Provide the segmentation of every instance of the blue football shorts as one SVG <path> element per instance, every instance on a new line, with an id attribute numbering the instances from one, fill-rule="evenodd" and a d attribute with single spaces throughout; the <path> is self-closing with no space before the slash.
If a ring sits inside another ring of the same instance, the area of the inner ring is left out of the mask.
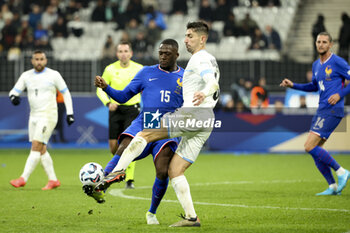
<path id="1" fill-rule="evenodd" d="M 146 157 L 151 153 L 153 157 L 153 161 L 155 161 L 158 155 L 165 146 L 169 146 L 172 151 L 175 152 L 177 148 L 180 141 L 180 138 L 176 137 L 178 138 L 165 139 L 154 142 L 148 143 L 146 147 L 142 153 L 133 161 L 136 161 L 142 159 Z M 122 138 L 126 136 L 135 137 L 138 132 L 142 131 L 142 129 L 143 123 L 140 118 L 136 118 L 126 130 L 120 135 L 119 139 L 119 143 L 121 142 Z"/>
<path id="2" fill-rule="evenodd" d="M 310 131 L 318 135 L 323 139 L 328 139 L 331 134 L 336 128 L 339 124 L 342 119 L 342 117 L 327 115 L 316 114 L 313 118 L 312 121 L 310 129 Z"/>

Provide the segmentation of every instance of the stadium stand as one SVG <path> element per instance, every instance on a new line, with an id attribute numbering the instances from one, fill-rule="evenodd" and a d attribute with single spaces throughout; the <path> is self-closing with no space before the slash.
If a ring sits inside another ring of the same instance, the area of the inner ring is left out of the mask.
<path id="1" fill-rule="evenodd" d="M 1 8 L 0 17 L 1 40 L 0 53 L 1 66 L 0 73 L 0 92 L 6 93 L 21 73 L 30 66 L 29 56 L 32 50 L 39 48 L 47 51 L 50 58 L 50 66 L 61 71 L 71 88 L 72 92 L 95 92 L 91 79 L 97 74 L 101 74 L 103 67 L 112 61 L 101 57 L 106 40 L 110 34 L 114 43 L 126 38 L 125 25 L 131 18 L 125 14 L 130 0 L 122 0 L 118 1 L 104 0 L 106 12 L 113 12 L 105 15 L 105 22 L 94 22 L 90 19 L 97 4 L 96 0 L 82 1 L 63 0 L 57 1 L 39 1 L 45 3 L 37 13 L 33 14 L 30 3 L 34 3 L 39 0 L 30 1 L 0 1 Z M 303 63 L 297 62 L 298 54 L 305 57 L 310 46 L 307 38 L 311 36 L 303 28 L 303 32 L 306 42 L 297 43 L 300 33 L 296 33 L 297 27 L 304 28 L 303 24 L 311 24 L 307 21 L 301 23 L 302 15 L 312 7 L 322 10 L 315 1 L 305 3 L 299 0 L 287 0 L 265 1 L 261 2 L 279 2 L 274 6 L 257 6 L 258 0 L 225 1 L 230 4 L 230 11 L 234 14 L 238 27 L 247 13 L 264 34 L 266 25 L 272 26 L 278 33 L 282 44 L 282 50 L 270 49 L 250 49 L 252 42 L 252 37 L 246 33 L 237 33 L 237 36 L 224 36 L 223 31 L 225 23 L 214 19 L 212 26 L 213 30 L 217 31 L 220 38 L 219 42 L 208 44 L 207 49 L 216 56 L 220 66 L 222 87 L 223 91 L 229 91 L 230 85 L 242 78 L 255 81 L 263 75 L 267 80 L 267 86 L 270 91 L 282 91 L 275 86 L 282 77 L 295 77 L 296 81 L 304 81 L 304 75 L 312 60 L 304 58 Z M 28 31 L 28 39 L 22 39 L 25 44 L 15 45 L 15 35 L 9 37 L 5 32 L 14 32 L 13 27 L 5 27 L 6 18 L 14 18 L 12 24 L 20 27 L 15 15 L 21 15 L 20 20 L 38 19 L 49 4 L 53 4 L 59 15 L 64 16 L 69 34 L 68 37 L 54 37 L 52 32 L 48 31 L 48 38 L 44 37 L 46 45 L 38 43 L 31 34 L 35 34 L 35 27 Z M 173 38 L 177 40 L 180 46 L 179 50 L 180 54 L 179 65 L 185 65 L 190 56 L 183 43 L 185 24 L 189 21 L 198 20 L 200 0 L 187 0 L 187 13 L 172 14 L 171 1 L 167 1 L 161 1 L 159 9 L 165 10 L 164 19 L 168 29 L 162 31 L 160 40 L 167 38 Z M 157 51 L 150 46 L 145 57 L 137 60 L 145 65 L 153 64 L 157 59 Z M 326 6 L 337 5 L 336 9 L 343 8 L 336 4 L 334 0 L 328 0 Z M 138 17 L 142 26 L 145 19 L 145 12 Z M 339 19 L 338 27 L 332 23 L 332 30 L 339 28 L 341 23 Z M 76 28 L 81 29 L 80 33 L 73 33 Z M 8 41 L 13 48 L 6 48 Z M 214 10 L 216 0 L 211 1 Z M 348 0 L 341 0 L 342 4 Z M 318 11 L 312 11 L 313 15 Z M 143 0 L 145 4 L 149 1 Z M 146 5 L 142 9 L 147 9 Z M 5 4 L 9 10 L 6 10 Z"/>
<path id="2" fill-rule="evenodd" d="M 103 48 L 103 44 L 108 35 L 112 35 L 113 41 L 120 41 L 121 33 L 119 25 L 115 22 L 91 22 L 91 16 L 96 6 L 96 1 L 90 1 L 86 8 L 82 7 L 76 8 L 78 9 L 70 19 L 67 16 L 67 26 L 70 33 L 69 38 L 49 38 L 53 48 L 54 58 L 61 61 L 70 60 L 88 60 L 100 58 Z M 251 18 L 257 22 L 260 29 L 264 29 L 266 25 L 272 25 L 278 32 L 282 40 L 282 44 L 286 42 L 287 35 L 296 12 L 299 0 L 282 0 L 280 7 L 273 6 L 271 7 L 253 7 L 245 6 L 245 1 L 240 1 L 240 6 L 236 7 L 232 9 L 237 21 L 242 20 L 248 12 L 251 16 Z M 213 21 L 212 28 L 218 32 L 221 39 L 219 44 L 208 46 L 215 52 L 217 48 L 221 52 L 216 55 L 219 60 L 261 59 L 276 60 L 280 58 L 278 53 L 269 51 L 257 52 L 256 51 L 247 53 L 250 42 L 248 38 L 227 38 L 223 37 L 223 33 L 224 21 Z M 198 14 L 200 1 L 194 1 L 194 4 L 189 4 L 188 15 L 180 14 L 165 15 L 165 20 L 167 25 L 167 29 L 163 31 L 161 39 L 169 38 L 173 38 L 179 41 L 183 41 L 183 33 L 178 33 L 184 30 L 184 25 L 189 21 L 198 20 Z M 65 1 L 60 1 L 60 5 L 57 7 L 62 13 L 71 2 L 67 0 Z M 80 27 L 83 31 L 81 37 L 74 36 L 72 32 L 75 27 Z M 190 56 L 181 48 L 181 55 L 180 59 L 185 60 Z M 125 6 L 128 1 L 122 1 Z M 140 18 L 144 20 L 144 14 Z M 157 53 L 153 53 L 154 58 Z M 75 18 L 79 18 L 78 22 Z"/>

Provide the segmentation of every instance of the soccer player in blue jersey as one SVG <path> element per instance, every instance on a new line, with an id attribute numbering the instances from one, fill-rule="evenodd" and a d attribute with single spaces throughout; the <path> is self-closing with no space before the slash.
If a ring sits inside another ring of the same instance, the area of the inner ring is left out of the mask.
<path id="1" fill-rule="evenodd" d="M 137 134 L 124 151 L 119 162 L 113 171 L 100 182 L 96 187 L 97 190 L 104 190 L 109 187 L 112 183 L 119 182 L 125 179 L 125 170 L 128 165 L 133 160 L 144 150 L 148 143 L 167 138 L 182 137 L 179 145 L 170 163 L 168 172 L 172 186 L 181 205 L 185 213 L 182 220 L 169 226 L 172 227 L 200 227 L 200 221 L 195 211 L 190 191 L 190 186 L 184 174 L 187 169 L 195 162 L 205 142 L 210 135 L 214 127 L 214 124 L 206 124 L 203 122 L 215 121 L 215 117 L 213 109 L 218 100 L 219 90 L 219 84 L 220 72 L 215 57 L 205 50 L 209 28 L 207 24 L 201 21 L 188 23 L 184 41 L 187 49 L 192 55 L 186 67 L 183 78 L 183 106 L 172 113 L 168 113 L 163 116 L 161 123 L 161 127 L 151 130 L 145 129 Z M 217 126 L 215 122 L 215 127 L 221 127 L 221 121 Z"/>
<path id="2" fill-rule="evenodd" d="M 311 83 L 302 84 L 294 83 L 288 79 L 284 79 L 279 86 L 287 87 L 308 92 L 319 91 L 320 98 L 317 112 L 312 121 L 310 131 L 307 140 L 304 145 L 305 151 L 309 153 L 313 158 L 317 167 L 330 186 L 324 191 L 315 195 L 340 195 L 350 177 L 349 171 L 340 166 L 336 160 L 322 147 L 330 135 L 340 122 L 344 114 L 344 96 L 350 93 L 350 85 L 345 86 L 345 80 L 350 80 L 350 67 L 345 60 L 334 54 L 330 50 L 332 46 L 332 37 L 328 32 L 323 32 L 317 35 L 316 46 L 320 58 L 313 63 L 312 67 L 313 77 Z M 338 185 L 332 174 L 331 168 L 335 171 L 338 177 Z"/>
<path id="3" fill-rule="evenodd" d="M 159 49 L 159 64 L 151 66 L 146 66 L 140 70 L 126 88 L 121 91 L 114 89 L 110 86 L 100 77 L 96 76 L 95 81 L 95 85 L 103 89 L 108 95 L 119 103 L 123 103 L 127 101 L 135 95 L 141 92 L 141 109 L 140 113 L 132 123 L 121 135 L 119 139 L 120 144 L 115 156 L 105 167 L 105 175 L 108 175 L 116 166 L 120 158 L 120 156 L 133 138 L 143 129 L 144 117 L 150 114 L 151 117 L 159 117 L 168 112 L 172 112 L 183 105 L 182 86 L 182 78 L 184 71 L 182 68 L 177 66 L 176 61 L 178 57 L 178 43 L 172 39 L 167 39 L 161 42 Z M 152 154 L 156 171 L 156 177 L 152 191 L 152 200 L 150 209 L 146 214 L 147 224 L 159 224 L 155 214 L 160 202 L 166 191 L 168 184 L 168 168 L 170 161 L 173 156 L 179 142 L 179 138 L 161 140 L 149 143 L 140 155 L 134 160 L 138 160 Z"/>

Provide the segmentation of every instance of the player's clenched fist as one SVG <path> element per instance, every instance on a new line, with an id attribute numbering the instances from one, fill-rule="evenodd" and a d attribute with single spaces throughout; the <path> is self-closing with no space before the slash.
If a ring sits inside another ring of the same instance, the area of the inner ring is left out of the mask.
<path id="1" fill-rule="evenodd" d="M 96 76 L 95 79 L 94 84 L 95 86 L 103 89 L 107 87 L 108 86 L 104 79 L 102 77 L 98 76 Z"/>
<path id="2" fill-rule="evenodd" d="M 328 98 L 328 103 L 332 105 L 335 105 L 341 98 L 339 94 L 337 93 L 336 93 L 332 95 Z"/>
<path id="3" fill-rule="evenodd" d="M 199 106 L 204 100 L 206 96 L 205 95 L 203 92 L 195 92 L 194 95 L 192 103 L 195 105 L 193 106 Z"/>
<path id="4" fill-rule="evenodd" d="M 284 79 L 280 84 L 281 87 L 288 87 L 292 88 L 293 86 L 293 82 L 288 79 Z"/>

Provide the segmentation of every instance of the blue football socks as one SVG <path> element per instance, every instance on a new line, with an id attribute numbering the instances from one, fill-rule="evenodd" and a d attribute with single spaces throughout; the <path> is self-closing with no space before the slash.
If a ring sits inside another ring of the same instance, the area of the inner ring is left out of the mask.
<path id="1" fill-rule="evenodd" d="M 320 161 L 334 169 L 335 171 L 339 169 L 340 167 L 340 166 L 332 156 L 324 149 L 322 147 L 316 146 L 316 147 L 312 149 L 309 153 L 314 156 L 317 156 Z"/>
<path id="2" fill-rule="evenodd" d="M 319 169 L 320 173 L 324 176 L 327 181 L 327 182 L 329 185 L 335 183 L 335 180 L 332 174 L 330 167 L 325 164 L 318 159 L 318 158 L 313 156 L 316 166 Z"/>
<path id="3" fill-rule="evenodd" d="M 324 149 L 318 146 L 312 149 L 312 150 L 308 152 L 311 154 L 314 159 L 315 163 L 317 167 L 321 173 L 325 178 L 327 180 L 328 184 L 332 184 L 336 182 L 332 174 L 330 167 L 334 169 L 335 171 L 339 169 L 341 167 L 340 166 L 328 152 Z"/>
<path id="4" fill-rule="evenodd" d="M 117 164 L 120 158 L 120 156 L 116 154 L 117 155 L 113 155 L 115 156 L 109 161 L 104 170 L 104 176 L 106 176 L 111 172 L 112 172 L 115 167 Z"/>
<path id="5" fill-rule="evenodd" d="M 329 166 L 334 169 L 334 171 L 338 170 L 340 167 L 340 166 L 330 154 L 324 149 L 322 147 L 316 146 L 315 148 L 310 151 L 310 154 L 313 150 L 315 154 L 318 155 L 319 160 L 321 160 L 321 161 Z"/>
<path id="6" fill-rule="evenodd" d="M 154 214 L 156 214 L 156 211 L 163 197 L 166 192 L 169 180 L 169 178 L 165 179 L 166 180 L 161 180 L 156 177 L 155 180 L 152 190 L 152 198 L 151 205 L 149 211 L 150 212 Z"/>

